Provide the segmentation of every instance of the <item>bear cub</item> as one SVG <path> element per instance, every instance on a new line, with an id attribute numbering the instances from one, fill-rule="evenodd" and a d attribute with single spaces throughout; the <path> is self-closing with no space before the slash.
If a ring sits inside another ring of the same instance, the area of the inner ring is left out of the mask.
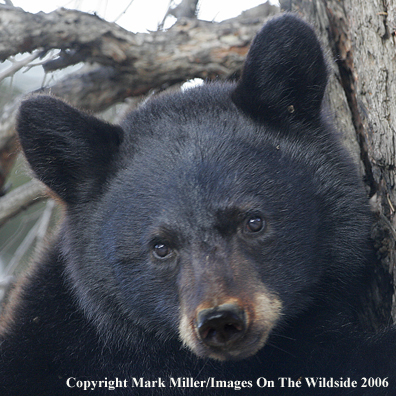
<path id="1" fill-rule="evenodd" d="M 311 26 L 287 13 L 268 22 L 253 41 L 239 82 L 216 82 L 170 94 L 159 95 L 129 114 L 120 125 L 111 125 L 50 96 L 36 95 L 21 103 L 17 126 L 22 149 L 35 175 L 63 202 L 65 213 L 59 232 L 43 255 L 17 283 L 4 310 L 0 330 L 0 393 L 4 396 L 50 396 L 83 393 L 126 395 L 144 394 L 165 395 L 198 393 L 230 396 L 236 389 L 252 395 L 330 394 L 396 395 L 396 329 L 371 335 L 359 318 L 364 310 L 360 296 L 366 292 L 365 277 L 372 255 L 369 238 L 371 218 L 364 187 L 356 169 L 323 113 L 322 105 L 328 74 L 323 52 Z M 318 387 L 318 377 L 328 385 Z M 364 378 L 374 380 L 365 387 Z M 300 380 L 301 387 L 290 385 Z"/>

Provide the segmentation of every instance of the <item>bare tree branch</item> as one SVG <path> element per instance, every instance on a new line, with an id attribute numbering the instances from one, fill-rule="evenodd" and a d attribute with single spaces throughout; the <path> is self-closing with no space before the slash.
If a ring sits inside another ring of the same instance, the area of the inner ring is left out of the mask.
<path id="1" fill-rule="evenodd" d="M 21 69 L 26 66 L 31 62 L 39 57 L 42 51 L 38 50 L 35 50 L 34 52 L 23 59 L 19 61 L 12 60 L 12 65 L 8 68 L 0 73 L 0 81 L 1 81 L 5 78 L 11 76 Z"/>
<path id="2" fill-rule="evenodd" d="M 139 33 L 130 33 L 113 23 L 109 23 L 96 16 L 73 10 L 60 9 L 47 14 L 42 13 L 34 14 L 27 13 L 20 9 L 0 9 L 0 23 L 5 31 L 0 37 L 0 61 L 18 53 L 31 52 L 38 48 L 50 49 L 57 48 L 69 52 L 69 58 L 81 53 L 86 62 L 95 62 L 105 66 L 112 66 L 120 72 L 136 74 L 143 78 L 148 73 L 169 68 L 170 64 L 186 62 L 185 73 L 192 68 L 193 63 L 197 62 L 203 70 L 209 64 L 212 70 L 208 74 L 215 72 L 214 64 L 224 60 L 226 67 L 230 66 L 227 57 L 239 56 L 241 63 L 251 39 L 268 16 L 268 8 L 263 5 L 256 8 L 254 17 L 243 14 L 238 18 L 217 24 L 201 21 L 184 21 L 165 32 Z M 79 62 L 82 57 L 77 57 L 75 62 Z M 199 74 L 205 74 L 200 69 Z"/>
<path id="3" fill-rule="evenodd" d="M 135 0 L 131 0 L 129 4 L 127 5 L 123 11 L 113 22 L 117 22 L 127 11 L 134 1 Z"/>
<path id="4" fill-rule="evenodd" d="M 12 191 L 5 196 L 0 198 L 0 225 L 2 225 L 9 219 L 27 208 L 33 204 L 47 198 L 46 193 L 46 189 L 44 185 L 40 182 L 34 179 L 27 183 L 26 183 Z"/>

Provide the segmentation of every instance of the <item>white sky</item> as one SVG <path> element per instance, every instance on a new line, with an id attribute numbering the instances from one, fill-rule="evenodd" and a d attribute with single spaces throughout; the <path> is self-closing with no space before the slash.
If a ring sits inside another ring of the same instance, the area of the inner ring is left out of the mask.
<path id="1" fill-rule="evenodd" d="M 114 21 L 120 16 L 129 5 L 127 12 L 118 19 L 117 23 L 127 30 L 135 32 L 143 32 L 147 30 L 156 30 L 159 22 L 161 22 L 169 5 L 169 0 L 128 0 L 13 0 L 14 5 L 22 8 L 26 11 L 34 13 L 41 11 L 49 12 L 59 7 L 64 7 L 89 12 L 95 12 L 101 17 L 109 21 Z M 265 2 L 265 0 L 201 0 L 199 4 L 199 18 L 207 20 L 221 20 L 231 18 L 238 15 L 244 10 L 251 8 Z M 271 3 L 278 3 L 277 0 L 271 0 Z"/>

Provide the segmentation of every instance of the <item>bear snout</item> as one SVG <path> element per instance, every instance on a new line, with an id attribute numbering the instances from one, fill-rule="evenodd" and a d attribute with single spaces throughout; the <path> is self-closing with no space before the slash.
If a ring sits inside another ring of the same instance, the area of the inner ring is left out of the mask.
<path id="1" fill-rule="evenodd" d="M 247 324 L 245 311 L 235 304 L 223 304 L 215 307 L 199 310 L 196 316 L 196 327 L 199 339 L 205 344 L 212 347 L 227 347 L 235 343 L 243 337 L 246 332 Z"/>
<path id="2" fill-rule="evenodd" d="M 267 291 L 263 285 L 251 293 L 243 293 L 239 296 L 219 295 L 203 298 L 198 306 L 193 308 L 183 299 L 179 329 L 180 338 L 184 345 L 197 355 L 204 358 L 210 358 L 221 361 L 245 359 L 255 354 L 264 346 L 271 331 L 276 325 L 281 316 L 282 304 L 277 296 Z"/>

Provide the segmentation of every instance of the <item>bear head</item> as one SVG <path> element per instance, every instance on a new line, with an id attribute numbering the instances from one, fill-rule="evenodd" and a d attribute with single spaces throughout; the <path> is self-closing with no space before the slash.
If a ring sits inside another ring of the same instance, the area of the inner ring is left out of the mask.
<path id="1" fill-rule="evenodd" d="M 107 342 L 134 346 L 147 337 L 163 342 L 178 338 L 198 356 L 224 360 L 242 359 L 254 354 L 264 346 L 272 332 L 316 304 L 341 305 L 361 264 L 369 228 L 369 217 L 365 194 L 354 166 L 322 115 L 322 103 L 327 81 L 327 68 L 320 45 L 311 27 L 295 17 L 287 14 L 267 23 L 254 40 L 239 83 L 210 83 L 177 93 L 159 95 L 129 114 L 118 127 L 84 113 L 53 97 L 40 95 L 27 99 L 21 106 L 17 127 L 22 148 L 34 172 L 65 204 L 65 218 L 59 236 L 67 281 L 80 308 Z"/>

